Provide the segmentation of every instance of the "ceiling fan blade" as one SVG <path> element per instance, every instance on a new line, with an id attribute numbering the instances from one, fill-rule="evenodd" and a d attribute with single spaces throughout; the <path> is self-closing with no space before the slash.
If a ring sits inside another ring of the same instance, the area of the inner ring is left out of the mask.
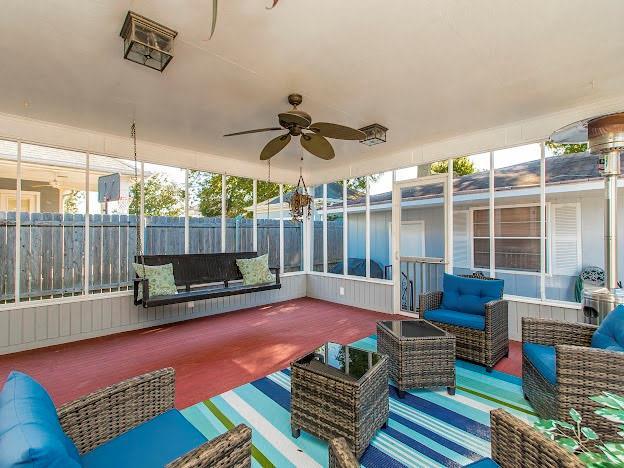
<path id="1" fill-rule="evenodd" d="M 283 130 L 282 129 L 281 127 L 273 127 L 271 128 L 267 128 L 251 130 L 227 134 L 223 135 L 225 137 L 240 135 L 247 134 L 262 132 L 279 130 Z"/>
<path id="2" fill-rule="evenodd" d="M 260 158 L 262 160 L 267 160 L 274 156 L 287 146 L 291 139 L 290 133 L 287 133 L 271 140 L 266 144 L 261 153 Z"/>
<path id="3" fill-rule="evenodd" d="M 309 127 L 311 120 L 308 114 L 302 111 L 293 110 L 287 112 L 279 113 L 278 116 L 280 123 L 289 124 L 294 124 L 304 128 Z"/>
<path id="4" fill-rule="evenodd" d="M 310 126 L 309 130 L 313 131 L 318 134 L 327 138 L 347 140 L 363 140 L 367 137 L 364 132 L 345 126 L 332 123 L 319 122 L 311 125 Z"/>
<path id="5" fill-rule="evenodd" d="M 320 135 L 312 133 L 306 133 L 301 135 L 301 144 L 307 151 L 320 158 L 326 160 L 332 160 L 335 156 L 334 151 L 329 141 Z"/>

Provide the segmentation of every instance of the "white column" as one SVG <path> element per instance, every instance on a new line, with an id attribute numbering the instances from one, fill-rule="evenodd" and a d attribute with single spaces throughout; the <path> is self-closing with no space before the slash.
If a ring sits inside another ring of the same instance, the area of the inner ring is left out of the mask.
<path id="1" fill-rule="evenodd" d="M 348 275 L 348 214 L 347 210 L 348 204 L 347 197 L 348 193 L 347 186 L 347 181 L 346 179 L 342 181 L 343 183 L 342 192 L 343 190 L 343 275 Z"/>
<path id="2" fill-rule="evenodd" d="M 328 267 L 327 262 L 328 264 L 327 233 L 327 184 L 323 184 L 323 202 L 322 206 L 323 212 L 323 272 L 326 273 L 328 272 Z"/>
<path id="3" fill-rule="evenodd" d="M 145 200 L 144 177 L 144 164 L 142 161 L 140 164 L 140 182 L 139 180 L 140 188 L 140 217 L 139 215 L 140 231 L 142 240 L 142 244 L 143 254 L 145 254 L 146 229 L 145 210 Z M 141 254 L 137 251 L 137 255 Z"/>
<path id="4" fill-rule="evenodd" d="M 21 169 L 22 147 L 21 141 L 17 141 L 17 146 L 16 186 L 16 210 L 15 214 L 16 218 L 15 249 L 14 293 L 15 297 L 14 302 L 19 304 L 20 300 L 20 289 L 21 267 L 21 185 Z"/>
<path id="5" fill-rule="evenodd" d="M 489 244 L 490 254 L 489 258 L 490 268 L 490 277 L 495 277 L 495 238 L 494 240 L 495 232 L 494 214 L 495 208 L 495 189 L 494 166 L 494 152 L 489 152 L 490 160 L 489 185 Z"/>
<path id="6" fill-rule="evenodd" d="M 226 252 L 226 209 L 227 207 L 226 203 L 227 189 L 226 185 L 227 181 L 227 177 L 224 173 L 221 177 L 222 177 L 222 192 L 221 215 L 221 252 Z"/>
<path id="7" fill-rule="evenodd" d="M 279 229 L 280 251 L 279 249 L 280 263 L 279 267 L 280 269 L 280 274 L 284 272 L 285 263 L 284 256 L 284 220 L 283 205 L 284 201 L 283 184 L 279 184 L 279 204 L 280 208 Z"/>
<path id="8" fill-rule="evenodd" d="M 83 294 L 88 296 L 89 292 L 90 278 L 90 238 L 89 234 L 90 218 L 90 193 L 89 189 L 90 169 L 90 153 L 86 153 L 85 185 L 85 191 L 86 195 L 85 204 L 85 218 L 84 223 L 85 227 L 84 232 L 84 265 L 83 269 L 84 273 Z M 136 198 L 136 189 L 134 195 Z"/>
<path id="9" fill-rule="evenodd" d="M 366 175 L 365 196 L 365 205 L 366 209 L 365 220 L 365 246 L 366 278 L 370 278 L 370 178 Z"/>
<path id="10" fill-rule="evenodd" d="M 451 157 L 447 162 L 448 167 L 446 189 L 446 205 L 447 229 L 445 234 L 446 236 L 446 266 L 445 268 L 447 273 L 453 274 L 454 254 L 454 228 L 453 205 L 453 183 L 454 179 L 453 164 L 453 160 Z"/>
<path id="11" fill-rule="evenodd" d="M 189 201 L 189 170 L 185 168 L 185 189 L 184 212 L 185 219 L 184 228 L 185 250 L 185 254 L 188 254 L 190 250 L 190 238 Z"/>
<path id="12" fill-rule="evenodd" d="M 257 215 L 257 181 L 255 178 L 253 181 L 253 203 L 252 207 L 253 211 L 253 220 L 252 222 L 253 250 L 258 253 L 258 235 L 257 230 L 258 226 Z"/>
<path id="13" fill-rule="evenodd" d="M 545 190 L 546 186 L 545 182 L 546 177 L 545 145 L 543 141 L 540 145 L 540 294 L 541 300 L 545 300 L 545 286 L 546 264 L 546 253 L 545 249 L 546 243 L 546 219 L 547 215 L 546 206 L 546 194 Z"/>

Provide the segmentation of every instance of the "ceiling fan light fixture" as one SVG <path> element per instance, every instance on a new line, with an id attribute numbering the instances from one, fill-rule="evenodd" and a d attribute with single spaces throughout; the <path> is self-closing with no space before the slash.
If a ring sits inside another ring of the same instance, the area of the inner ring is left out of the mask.
<path id="1" fill-rule="evenodd" d="M 177 32 L 156 22 L 131 11 L 128 11 L 120 35 L 124 40 L 124 58 L 131 61 L 162 72 L 173 58 L 173 43 L 176 36 Z"/>
<path id="2" fill-rule="evenodd" d="M 361 131 L 365 133 L 366 137 L 359 142 L 368 146 L 372 146 L 383 143 L 387 142 L 387 133 L 388 129 L 382 125 L 377 123 L 375 123 L 359 129 Z"/>

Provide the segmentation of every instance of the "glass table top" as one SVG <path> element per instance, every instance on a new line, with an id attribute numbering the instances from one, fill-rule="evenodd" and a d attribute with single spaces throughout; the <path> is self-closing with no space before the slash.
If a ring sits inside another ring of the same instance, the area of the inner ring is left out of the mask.
<path id="1" fill-rule="evenodd" d="M 350 377 L 357 381 L 363 376 L 379 362 L 381 355 L 375 352 L 367 351 L 353 347 L 331 342 L 329 342 L 316 349 L 314 352 L 307 355 L 297 361 L 298 364 L 305 364 L 313 369 L 316 367 L 321 366 L 328 370 L 338 372 L 343 376 Z"/>
<path id="2" fill-rule="evenodd" d="M 406 320 L 400 321 L 384 321 L 378 322 L 396 336 L 400 338 L 419 338 L 445 336 L 445 332 L 439 328 L 424 320 Z"/>

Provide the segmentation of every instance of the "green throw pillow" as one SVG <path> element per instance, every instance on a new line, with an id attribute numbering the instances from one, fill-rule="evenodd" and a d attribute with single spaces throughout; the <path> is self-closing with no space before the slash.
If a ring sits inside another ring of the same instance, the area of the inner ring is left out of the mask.
<path id="1" fill-rule="evenodd" d="M 154 266 L 133 263 L 133 266 L 137 275 L 142 279 L 145 267 L 145 276 L 149 282 L 149 293 L 150 297 L 177 294 L 177 290 L 173 273 L 173 264 L 169 264 Z M 138 295 L 139 300 L 143 298 L 142 289 L 142 284 L 139 284 Z"/>
<path id="2" fill-rule="evenodd" d="M 245 259 L 237 259 L 236 261 L 237 265 L 243 276 L 243 285 L 254 285 L 268 283 L 275 281 L 275 277 L 271 273 L 268 266 L 268 254 L 266 254 L 255 258 Z"/>

